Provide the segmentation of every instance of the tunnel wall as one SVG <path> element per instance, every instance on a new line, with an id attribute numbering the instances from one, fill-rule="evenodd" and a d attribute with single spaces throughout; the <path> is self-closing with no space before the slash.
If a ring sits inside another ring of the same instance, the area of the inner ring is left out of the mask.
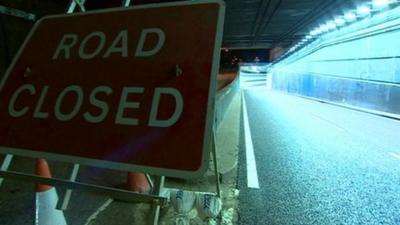
<path id="1" fill-rule="evenodd" d="M 346 105 L 391 114 L 400 114 L 400 16 L 400 9 L 393 9 L 387 13 L 376 15 L 325 35 L 314 41 L 280 62 L 274 65 L 271 71 L 273 89 L 295 94 Z"/>

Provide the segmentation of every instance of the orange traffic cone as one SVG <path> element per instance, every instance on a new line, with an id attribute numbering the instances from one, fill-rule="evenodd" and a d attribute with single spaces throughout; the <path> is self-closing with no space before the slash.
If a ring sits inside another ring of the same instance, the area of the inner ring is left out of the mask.
<path id="1" fill-rule="evenodd" d="M 35 221 L 35 225 L 67 225 L 63 212 L 59 210 L 56 210 L 56 206 L 58 201 L 58 196 L 56 191 L 54 187 L 48 185 L 42 184 L 36 184 L 36 204 Z M 36 175 L 44 177 L 51 178 L 51 175 L 47 161 L 44 159 L 36 159 Z"/>
<path id="2" fill-rule="evenodd" d="M 150 191 L 150 186 L 145 174 L 142 173 L 128 172 L 127 183 L 127 190 L 134 192 L 143 193 L 149 193 Z"/>

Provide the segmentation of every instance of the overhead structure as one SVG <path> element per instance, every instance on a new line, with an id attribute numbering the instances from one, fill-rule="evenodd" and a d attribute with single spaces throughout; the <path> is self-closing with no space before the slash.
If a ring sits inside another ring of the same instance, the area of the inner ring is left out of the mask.
<path id="1" fill-rule="evenodd" d="M 365 21 L 369 22 L 372 17 L 377 14 L 381 14 L 387 12 L 387 10 L 394 9 L 400 5 L 400 1 L 396 0 L 369 0 L 358 3 L 360 4 L 352 8 L 347 7 L 337 14 L 333 16 L 326 21 L 321 20 L 319 24 L 311 29 L 308 33 L 304 34 L 302 38 L 295 43 L 293 43 L 291 47 L 279 57 L 276 60 L 280 60 L 288 56 L 311 43 L 315 40 L 317 40 L 323 35 L 327 33 L 339 30 L 354 23 L 358 21 Z M 396 18 L 398 17 L 393 15 L 389 18 Z M 368 23 L 367 26 L 371 26 Z"/>
<path id="2" fill-rule="evenodd" d="M 351 1 L 333 0 L 332 1 L 320 0 L 224 0 L 227 6 L 224 31 L 223 46 L 230 49 L 270 48 L 281 47 L 285 48 L 291 46 L 301 40 L 312 28 L 316 27 L 323 21 L 333 20 L 335 15 L 342 14 L 344 9 L 353 8 L 361 5 L 371 0 L 355 0 Z M 68 0 L 52 1 L 48 0 L 34 1 L 27 1 L 17 0 L 0 3 L 7 7 L 10 7 L 34 14 L 39 18 L 44 15 L 57 13 L 62 13 L 68 4 Z M 89 10 L 110 7 L 118 7 L 120 4 L 118 0 L 109 0 L 103 1 L 87 0 L 85 5 Z M 135 5 L 162 2 L 167 1 L 155 0 L 130 0 Z M 394 1 L 392 0 L 375 0 L 374 7 L 384 7 L 386 1 Z"/>

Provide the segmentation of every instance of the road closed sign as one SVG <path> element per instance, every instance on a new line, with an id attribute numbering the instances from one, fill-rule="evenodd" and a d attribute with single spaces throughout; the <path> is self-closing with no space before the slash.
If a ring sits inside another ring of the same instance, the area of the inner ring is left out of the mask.
<path id="1" fill-rule="evenodd" d="M 0 83 L 0 153 L 46 158 L 107 168 L 186 178 L 199 176 L 207 169 L 211 144 L 215 93 L 223 26 L 224 6 L 220 0 L 159 4 L 45 17 L 36 24 Z"/>

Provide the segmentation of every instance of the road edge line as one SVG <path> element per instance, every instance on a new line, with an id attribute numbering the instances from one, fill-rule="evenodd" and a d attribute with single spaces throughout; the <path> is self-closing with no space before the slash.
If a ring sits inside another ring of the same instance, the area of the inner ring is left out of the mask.
<path id="1" fill-rule="evenodd" d="M 248 188 L 260 189 L 259 184 L 259 183 L 254 152 L 253 142 L 252 141 L 249 123 L 245 98 L 243 91 L 242 94 L 242 98 L 243 116 L 244 128 L 245 142 L 246 156 L 247 180 Z"/>

